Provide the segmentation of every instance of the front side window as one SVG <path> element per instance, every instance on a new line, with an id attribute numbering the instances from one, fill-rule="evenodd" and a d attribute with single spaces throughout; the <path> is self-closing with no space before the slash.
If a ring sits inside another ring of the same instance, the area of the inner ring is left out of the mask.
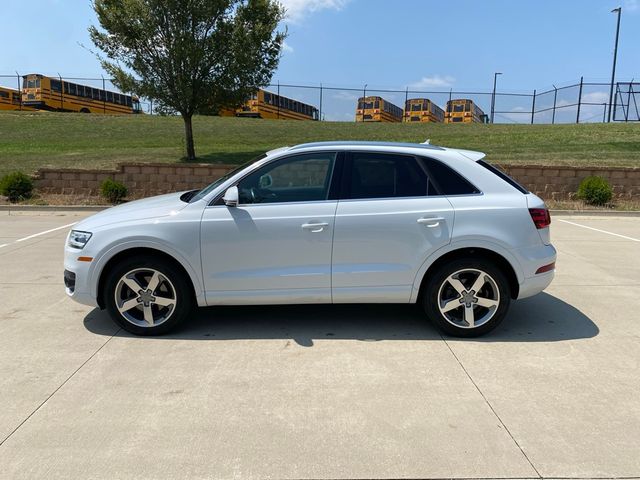
<path id="1" fill-rule="evenodd" d="M 352 154 L 349 196 L 353 199 L 409 197 L 424 196 L 428 194 L 429 181 L 426 174 L 414 157 L 407 156 L 357 152 Z"/>
<path id="2" fill-rule="evenodd" d="M 280 160 L 265 166 L 250 174 L 238 183 L 239 196 L 240 204 L 253 204 L 320 201 L 328 198 L 331 176 L 336 157 L 336 153 L 321 152 L 317 153 L 295 156 Z"/>

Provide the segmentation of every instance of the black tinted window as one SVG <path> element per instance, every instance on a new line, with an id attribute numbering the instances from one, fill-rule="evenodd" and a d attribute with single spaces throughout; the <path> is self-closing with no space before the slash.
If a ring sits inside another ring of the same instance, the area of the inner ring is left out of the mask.
<path id="1" fill-rule="evenodd" d="M 352 157 L 352 163 L 350 179 L 350 198 L 383 198 L 424 196 L 428 194 L 428 181 L 427 176 L 414 157 L 395 155 L 364 153 L 354 153 Z"/>
<path id="2" fill-rule="evenodd" d="M 459 195 L 479 193 L 479 190 L 451 168 L 441 162 L 430 159 L 424 159 L 428 169 L 431 179 L 440 195 Z"/>
<path id="3" fill-rule="evenodd" d="M 504 172 L 482 160 L 476 162 L 481 165 L 505 181 L 522 193 L 525 194 L 529 193 L 527 189 L 522 186 Z"/>

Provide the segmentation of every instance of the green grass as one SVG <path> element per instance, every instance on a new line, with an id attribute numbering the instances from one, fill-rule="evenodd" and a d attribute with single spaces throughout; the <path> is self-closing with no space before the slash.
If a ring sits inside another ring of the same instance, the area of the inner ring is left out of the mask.
<path id="1" fill-rule="evenodd" d="M 354 123 L 279 121 L 210 117 L 198 117 L 193 120 L 198 162 L 217 163 L 240 163 L 272 148 L 311 141 L 332 140 L 368 140 L 422 142 L 430 137 L 432 144 L 485 151 L 490 161 L 503 163 L 570 165 L 640 166 L 640 124 L 526 125 L 358 124 Z M 114 166 L 117 162 L 180 162 L 184 151 L 183 123 L 179 117 L 135 116 L 107 116 L 88 114 L 69 114 L 14 112 L 2 112 L 0 116 L 0 175 L 16 169 L 30 173 L 41 167 L 101 168 Z"/>

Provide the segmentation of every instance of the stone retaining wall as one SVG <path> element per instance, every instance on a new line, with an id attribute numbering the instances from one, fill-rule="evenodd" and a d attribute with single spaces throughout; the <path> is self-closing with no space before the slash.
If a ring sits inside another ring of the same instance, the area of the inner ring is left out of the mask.
<path id="1" fill-rule="evenodd" d="M 36 173 L 35 188 L 41 193 L 96 196 L 100 196 L 100 185 L 107 178 L 111 178 L 124 184 L 128 190 L 128 198 L 139 198 L 171 192 L 202 188 L 226 173 L 236 166 L 208 164 L 171 164 L 161 163 L 155 164 L 146 163 L 142 164 L 121 164 L 114 170 L 55 169 L 43 168 Z"/>
<path id="2" fill-rule="evenodd" d="M 121 164 L 114 170 L 52 169 L 41 169 L 37 172 L 35 184 L 37 190 L 42 193 L 96 196 L 100 194 L 100 185 L 104 179 L 109 178 L 122 182 L 129 190 L 128 198 L 138 198 L 175 191 L 194 189 L 203 187 L 226 173 L 235 166 L 209 164 L 146 164 Z M 581 180 L 588 176 L 598 175 L 607 179 L 613 187 L 615 196 L 632 199 L 640 199 L 640 168 L 574 167 L 554 167 L 534 165 L 505 165 L 499 165 L 511 176 L 524 186 L 544 199 L 570 199 L 575 193 Z"/>

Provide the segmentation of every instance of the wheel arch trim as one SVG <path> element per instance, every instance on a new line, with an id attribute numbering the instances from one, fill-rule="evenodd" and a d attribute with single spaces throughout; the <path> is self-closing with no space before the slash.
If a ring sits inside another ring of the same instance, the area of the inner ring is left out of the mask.
<path id="1" fill-rule="evenodd" d="M 503 258 L 511 267 L 518 285 L 521 285 L 525 279 L 523 270 L 517 258 L 508 250 L 498 244 L 484 240 L 472 240 L 470 239 L 457 241 L 446 245 L 431 254 L 422 264 L 418 270 L 414 279 L 410 300 L 410 303 L 416 303 L 420 294 L 421 287 L 426 274 L 433 265 L 444 256 L 460 251 L 471 249 L 480 249 L 488 251 Z"/>
<path id="2" fill-rule="evenodd" d="M 198 270 L 194 268 L 188 260 L 176 250 L 165 244 L 155 241 L 132 240 L 112 246 L 102 253 L 98 259 L 93 264 L 89 274 L 91 289 L 90 295 L 99 303 L 100 292 L 98 291 L 101 278 L 104 273 L 104 269 L 115 256 L 127 251 L 127 250 L 140 249 L 154 250 L 170 257 L 182 267 L 186 272 L 192 285 L 194 292 L 196 301 L 199 306 L 204 305 L 204 293 L 200 276 L 198 274 Z"/>

